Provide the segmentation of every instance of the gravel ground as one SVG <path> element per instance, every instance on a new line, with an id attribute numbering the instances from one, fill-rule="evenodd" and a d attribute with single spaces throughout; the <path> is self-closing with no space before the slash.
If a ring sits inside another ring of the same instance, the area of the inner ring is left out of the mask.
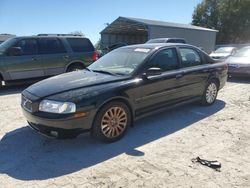
<path id="1" fill-rule="evenodd" d="M 250 187 L 250 80 L 231 80 L 219 94 L 218 99 L 214 105 L 209 107 L 202 107 L 196 104 L 192 104 L 139 120 L 122 140 L 111 144 L 104 144 L 92 139 L 87 133 L 73 140 L 57 140 L 45 138 L 33 132 L 27 125 L 20 108 L 20 93 L 26 86 L 0 88 L 0 187 L 121 187 L 198 187 L 224 187 Z M 192 163 L 191 159 L 198 156 L 210 160 L 218 160 L 223 165 L 220 172 L 196 163 Z"/>

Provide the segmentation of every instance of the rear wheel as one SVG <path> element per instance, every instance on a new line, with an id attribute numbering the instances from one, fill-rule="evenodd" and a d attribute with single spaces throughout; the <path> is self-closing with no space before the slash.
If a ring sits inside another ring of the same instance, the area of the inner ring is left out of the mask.
<path id="1" fill-rule="evenodd" d="M 122 138 L 124 135 L 128 127 L 130 126 L 131 122 L 131 113 L 128 107 L 124 103 L 120 102 L 112 102 L 107 104 L 103 107 L 101 109 L 96 116 L 93 126 L 92 131 L 92 136 L 100 140 L 108 142 L 113 142 L 118 140 Z"/>
<path id="2" fill-rule="evenodd" d="M 80 64 L 72 64 L 74 65 L 70 65 L 67 69 L 67 72 L 70 72 L 82 70 L 84 69 L 84 66 Z"/>
<path id="3" fill-rule="evenodd" d="M 201 104 L 204 105 L 212 105 L 215 101 L 217 97 L 218 91 L 218 85 L 216 81 L 214 80 L 213 80 L 209 82 L 202 97 Z"/>
<path id="4" fill-rule="evenodd" d="M 0 89 L 2 86 L 2 81 L 3 81 L 1 77 L 0 79 Z"/>

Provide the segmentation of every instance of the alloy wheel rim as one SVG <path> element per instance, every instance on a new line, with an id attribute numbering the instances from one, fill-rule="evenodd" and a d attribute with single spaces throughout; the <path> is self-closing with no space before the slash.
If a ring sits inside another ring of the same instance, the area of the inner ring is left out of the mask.
<path id="1" fill-rule="evenodd" d="M 206 93 L 206 98 L 207 102 L 211 104 L 212 103 L 213 103 L 216 97 L 217 93 L 217 87 L 215 83 L 211 83 L 208 87 Z"/>
<path id="2" fill-rule="evenodd" d="M 128 119 L 127 116 L 127 114 L 123 108 L 119 107 L 111 107 L 111 108 L 107 110 L 105 114 L 103 116 L 101 122 L 101 130 L 104 135 L 109 138 L 113 138 L 117 137 L 123 133 L 126 128 Z"/>

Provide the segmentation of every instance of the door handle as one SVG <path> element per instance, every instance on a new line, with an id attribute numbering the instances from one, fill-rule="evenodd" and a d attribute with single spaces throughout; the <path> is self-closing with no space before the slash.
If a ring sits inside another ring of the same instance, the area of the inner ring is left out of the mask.
<path id="1" fill-rule="evenodd" d="M 184 74 L 177 74 L 176 77 L 176 79 L 178 79 L 184 76 L 182 75 Z"/>
<path id="2" fill-rule="evenodd" d="M 202 70 L 203 73 L 207 73 L 211 71 L 208 70 Z"/>
<path id="3" fill-rule="evenodd" d="M 68 60 L 70 58 L 68 57 L 70 56 L 66 55 L 62 57 L 64 58 L 62 59 Z"/>

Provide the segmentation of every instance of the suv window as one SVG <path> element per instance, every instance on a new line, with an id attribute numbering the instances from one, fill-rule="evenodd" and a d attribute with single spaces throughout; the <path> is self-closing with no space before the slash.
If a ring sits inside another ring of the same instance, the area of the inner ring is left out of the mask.
<path id="1" fill-rule="evenodd" d="M 198 52 L 190 48 L 180 48 L 180 53 L 182 61 L 182 67 L 188 67 L 192 66 L 201 65 L 202 63 L 201 58 L 198 53 Z"/>
<path id="2" fill-rule="evenodd" d="M 71 47 L 74 52 L 93 52 L 94 50 L 94 48 L 92 44 L 89 39 L 85 38 L 69 38 L 65 39 L 67 40 Z"/>
<path id="3" fill-rule="evenodd" d="M 181 39 L 170 39 L 166 42 L 171 43 L 181 43 L 185 44 L 186 43 L 185 40 Z"/>
<path id="4" fill-rule="evenodd" d="M 50 54 L 65 53 L 66 51 L 64 46 L 60 40 L 56 38 L 43 38 L 39 39 L 39 53 L 42 54 Z"/>
<path id="5" fill-rule="evenodd" d="M 19 40 L 15 46 L 16 47 L 20 47 L 22 51 L 22 55 L 33 55 L 37 54 L 38 45 L 37 44 L 37 40 L 35 39 L 21 39 L 20 42 Z"/>
<path id="6" fill-rule="evenodd" d="M 156 67 L 160 68 L 164 71 L 167 71 L 177 69 L 179 66 L 177 55 L 176 49 L 172 48 L 170 49 L 166 49 L 159 52 L 156 55 L 152 60 L 150 66 L 151 67 Z"/>

